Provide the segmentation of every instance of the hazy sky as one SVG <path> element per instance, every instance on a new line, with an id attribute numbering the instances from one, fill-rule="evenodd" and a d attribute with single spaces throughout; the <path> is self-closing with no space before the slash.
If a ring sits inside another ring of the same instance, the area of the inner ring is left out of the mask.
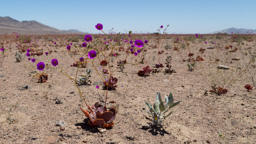
<path id="1" fill-rule="evenodd" d="M 71 0 L 0 0 L 0 16 L 9 16 L 20 21 L 25 20 L 34 20 L 61 30 L 73 29 L 77 29 L 84 32 L 97 33 L 99 32 L 94 28 L 97 23 L 102 23 L 104 27 L 103 30 L 106 32 L 113 28 L 115 32 L 119 32 L 123 33 L 131 30 L 134 32 L 156 32 L 160 25 L 170 25 L 167 31 L 169 33 L 207 33 L 225 29 L 232 27 L 239 28 L 256 29 L 256 0 Z"/>

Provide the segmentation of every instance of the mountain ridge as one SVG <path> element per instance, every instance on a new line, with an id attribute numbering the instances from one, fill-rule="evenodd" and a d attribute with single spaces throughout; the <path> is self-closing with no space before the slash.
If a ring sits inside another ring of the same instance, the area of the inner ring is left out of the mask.
<path id="1" fill-rule="evenodd" d="M 29 21 L 27 20 L 19 21 L 8 16 L 4 17 L 1 17 L 0 15 L 0 34 L 10 33 L 15 32 L 17 32 L 21 34 L 83 34 L 85 33 L 78 30 L 73 29 L 67 30 L 59 30 L 53 27 L 46 25 L 34 20 Z"/>

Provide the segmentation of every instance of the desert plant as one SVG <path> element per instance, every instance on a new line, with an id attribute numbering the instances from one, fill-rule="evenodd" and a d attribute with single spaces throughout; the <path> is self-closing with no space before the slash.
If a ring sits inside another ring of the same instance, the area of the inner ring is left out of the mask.
<path id="1" fill-rule="evenodd" d="M 16 58 L 16 62 L 20 62 L 21 60 L 21 55 L 23 55 L 19 52 L 16 52 L 15 54 Z"/>
<path id="2" fill-rule="evenodd" d="M 78 78 L 77 85 L 81 86 L 82 85 L 86 85 L 91 84 L 91 79 L 90 81 L 91 74 L 91 70 L 89 69 L 86 70 L 86 75 L 80 75 Z"/>
<path id="3" fill-rule="evenodd" d="M 101 104 L 97 102 L 91 107 L 91 111 L 90 112 L 86 110 L 85 110 L 81 107 L 80 107 L 83 112 L 88 119 L 89 119 L 88 122 L 89 125 L 94 127 L 111 128 L 114 124 L 114 122 L 118 108 L 118 105 L 112 106 L 108 109 Z"/>
<path id="4" fill-rule="evenodd" d="M 175 102 L 174 104 L 174 101 L 172 93 L 170 93 L 168 97 L 166 94 L 165 99 L 165 103 L 162 101 L 161 96 L 159 92 L 157 92 L 156 97 L 156 101 L 153 106 L 153 108 L 147 101 L 146 104 L 149 108 L 149 112 L 148 112 L 152 118 L 151 119 L 152 123 L 153 121 L 153 126 L 157 127 L 162 124 L 163 120 L 164 120 L 172 114 L 172 112 L 169 112 L 167 115 L 166 113 L 172 108 L 180 103 L 182 101 Z"/>
<path id="5" fill-rule="evenodd" d="M 147 67 L 145 67 L 141 70 L 136 73 L 140 76 L 144 76 L 145 77 L 149 75 L 152 70 L 148 65 Z"/>
<path id="6" fill-rule="evenodd" d="M 250 84 L 247 84 L 243 87 L 245 87 L 245 90 L 246 88 L 248 92 L 252 90 L 253 88 Z"/>

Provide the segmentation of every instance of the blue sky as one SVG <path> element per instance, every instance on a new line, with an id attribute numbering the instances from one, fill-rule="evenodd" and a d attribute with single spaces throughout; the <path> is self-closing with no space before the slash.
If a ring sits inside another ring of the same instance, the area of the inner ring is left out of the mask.
<path id="1" fill-rule="evenodd" d="M 156 32 L 160 25 L 170 25 L 167 31 L 169 33 L 208 33 L 233 27 L 238 28 L 256 29 L 256 0 L 126 0 L 61 0 L 0 0 L 0 16 L 9 16 L 20 21 L 25 20 L 34 20 L 61 30 L 73 29 L 77 29 L 84 32 L 97 33 L 99 32 L 94 28 L 97 23 L 102 23 L 104 26 L 103 30 L 107 32 L 113 28 L 115 32 L 119 32 L 124 33 L 130 30 L 134 32 Z"/>

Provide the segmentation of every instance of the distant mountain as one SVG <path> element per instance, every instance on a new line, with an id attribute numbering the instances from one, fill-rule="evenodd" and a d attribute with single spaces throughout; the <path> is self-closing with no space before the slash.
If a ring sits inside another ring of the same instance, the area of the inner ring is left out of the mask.
<path id="1" fill-rule="evenodd" d="M 232 32 L 235 34 L 256 34 L 256 29 L 252 30 L 254 29 L 248 29 L 238 28 L 240 29 L 236 28 L 228 28 L 230 29 L 226 29 L 221 31 L 213 32 L 216 33 L 223 33 L 232 34 Z"/>
<path id="2" fill-rule="evenodd" d="M 63 31 L 71 33 L 80 34 L 85 34 L 87 32 L 82 32 L 78 30 L 74 29 L 69 29 L 71 30 L 63 30 Z"/>
<path id="3" fill-rule="evenodd" d="M 0 17 L 0 34 L 8 33 L 17 32 L 21 34 L 68 34 L 75 33 L 80 34 L 84 33 L 77 30 L 72 29 L 70 30 L 59 30 L 55 28 L 48 26 L 33 20 L 31 21 L 21 21 L 21 22 L 10 17 Z"/>

